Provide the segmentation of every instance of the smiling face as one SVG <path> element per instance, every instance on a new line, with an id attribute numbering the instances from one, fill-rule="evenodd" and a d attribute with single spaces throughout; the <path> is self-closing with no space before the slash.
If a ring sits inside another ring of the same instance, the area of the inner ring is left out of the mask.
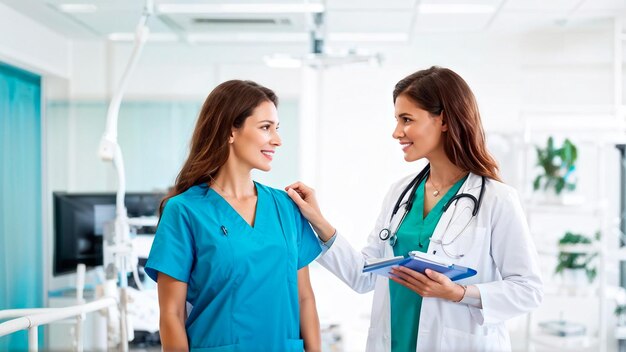
<path id="1" fill-rule="evenodd" d="M 271 101 L 265 101 L 254 109 L 252 114 L 244 122 L 240 128 L 233 128 L 232 134 L 229 141 L 230 145 L 230 150 L 229 159 L 246 168 L 267 171 L 271 170 L 271 163 L 276 148 L 280 146 L 282 142 L 277 130 L 279 124 L 276 106 Z"/>
<path id="2" fill-rule="evenodd" d="M 394 130 L 392 136 L 399 141 L 404 154 L 404 159 L 409 162 L 418 160 L 425 157 L 430 160 L 433 156 L 444 153 L 442 133 L 447 131 L 447 127 L 443 122 L 442 114 L 434 115 L 421 108 L 404 94 L 400 94 L 395 101 L 395 115 L 397 122 Z"/>

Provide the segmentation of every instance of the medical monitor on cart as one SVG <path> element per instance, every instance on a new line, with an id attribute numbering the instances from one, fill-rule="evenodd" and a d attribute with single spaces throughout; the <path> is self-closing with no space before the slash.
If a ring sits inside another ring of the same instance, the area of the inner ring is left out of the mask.
<path id="1" fill-rule="evenodd" d="M 77 264 L 82 263 L 89 267 L 101 266 L 103 262 L 103 251 L 102 242 L 105 223 L 114 219 L 115 215 L 115 193 L 79 193 L 53 192 L 54 238 L 53 271 L 54 276 L 75 272 Z M 125 202 L 129 218 L 149 216 L 157 216 L 159 203 L 164 196 L 164 193 L 126 193 Z M 154 228 L 143 229 L 154 234 Z"/>

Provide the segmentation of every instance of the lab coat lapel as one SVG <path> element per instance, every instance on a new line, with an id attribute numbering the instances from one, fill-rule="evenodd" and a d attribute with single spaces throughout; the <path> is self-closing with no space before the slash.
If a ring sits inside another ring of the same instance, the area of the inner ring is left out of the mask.
<path id="1" fill-rule="evenodd" d="M 432 239 L 436 240 L 440 240 L 443 235 L 443 233 L 448 226 L 450 222 L 454 217 L 457 209 L 457 202 L 453 201 L 449 207 L 442 215 L 437 225 L 433 234 Z M 477 198 L 480 189 L 481 183 L 481 177 L 470 172 L 468 177 L 462 186 L 458 194 L 463 193 L 468 193 L 472 194 Z"/>

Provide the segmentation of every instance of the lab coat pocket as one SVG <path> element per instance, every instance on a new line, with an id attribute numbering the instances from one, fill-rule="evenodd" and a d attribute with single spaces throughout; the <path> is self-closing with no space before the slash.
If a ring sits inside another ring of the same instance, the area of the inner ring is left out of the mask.
<path id="1" fill-rule="evenodd" d="M 500 344 L 500 340 L 497 336 L 489 334 L 484 335 L 480 334 L 474 334 L 447 327 L 444 327 L 441 339 L 441 351 L 501 351 L 508 350 Z"/>
<path id="2" fill-rule="evenodd" d="M 386 333 L 383 337 L 383 333 L 381 331 L 382 327 L 370 327 L 368 331 L 367 343 L 368 351 L 383 351 L 389 348 L 386 348 L 387 343 L 386 343 L 389 337 Z"/>
<path id="3" fill-rule="evenodd" d="M 433 331 L 429 330 L 419 329 L 421 330 L 418 330 L 417 340 L 418 348 L 419 351 L 425 350 L 426 351 L 433 351 L 437 349 L 435 344 L 435 347 L 431 344 L 437 341 L 432 338 Z"/>

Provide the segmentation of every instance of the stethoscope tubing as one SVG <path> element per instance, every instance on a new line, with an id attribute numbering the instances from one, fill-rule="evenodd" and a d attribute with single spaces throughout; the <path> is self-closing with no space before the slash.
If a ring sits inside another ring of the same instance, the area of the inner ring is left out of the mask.
<path id="1" fill-rule="evenodd" d="M 379 233 L 379 238 L 383 241 L 389 240 L 395 237 L 398 230 L 405 218 L 412 208 L 416 192 L 416 189 L 428 175 L 430 170 L 430 164 L 428 164 L 403 190 L 395 204 L 390 217 L 387 227 L 383 228 Z M 443 208 L 444 214 L 453 202 L 456 204 L 461 198 L 468 198 L 473 202 L 472 218 L 476 217 L 482 203 L 485 189 L 485 176 L 481 176 L 481 188 L 478 199 L 474 195 L 467 193 L 458 194 L 447 201 Z M 402 201 L 408 192 L 411 192 L 405 206 L 404 213 L 397 226 L 394 232 L 391 231 L 391 227 L 394 217 L 397 213 L 402 205 Z M 458 234 L 453 240 L 445 245 L 448 245 L 454 242 L 464 231 L 472 221 L 470 220 L 461 233 Z M 444 247 L 443 237 L 440 243 Z"/>

